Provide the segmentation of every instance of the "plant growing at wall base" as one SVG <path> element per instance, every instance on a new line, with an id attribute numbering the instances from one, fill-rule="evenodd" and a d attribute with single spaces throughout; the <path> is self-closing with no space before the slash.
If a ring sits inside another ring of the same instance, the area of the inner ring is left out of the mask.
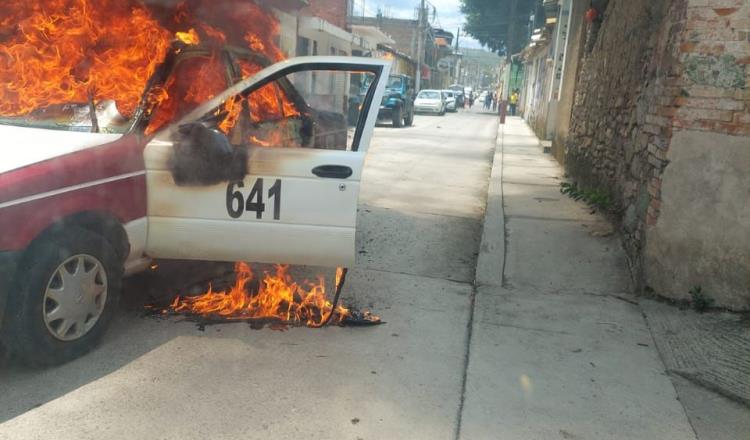
<path id="1" fill-rule="evenodd" d="M 694 286 L 689 292 L 692 299 L 691 303 L 695 311 L 702 313 L 710 309 L 714 302 L 714 299 L 710 297 L 703 291 L 701 286 Z"/>
<path id="2" fill-rule="evenodd" d="M 560 184 L 560 192 L 567 195 L 577 201 L 583 201 L 593 208 L 605 211 L 611 208 L 612 202 L 608 194 L 602 190 L 598 189 L 589 190 L 580 188 L 574 183 L 564 182 Z"/>

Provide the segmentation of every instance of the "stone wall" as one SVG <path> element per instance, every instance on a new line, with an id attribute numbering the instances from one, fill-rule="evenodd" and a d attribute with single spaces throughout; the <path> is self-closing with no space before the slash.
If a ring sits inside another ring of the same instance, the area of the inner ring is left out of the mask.
<path id="1" fill-rule="evenodd" d="M 750 170 L 750 91 L 750 39 L 750 3 L 745 0 L 611 0 L 592 49 L 582 61 L 567 143 L 566 167 L 573 178 L 586 187 L 607 190 L 614 201 L 636 285 L 653 288 L 657 294 L 680 299 L 689 298 L 688 290 L 699 286 L 720 305 L 737 309 L 750 308 L 750 214 L 746 208 L 750 199 L 750 174 L 743 170 Z M 732 243 L 717 238 L 731 229 Z M 701 217 L 694 209 L 699 206 L 704 211 Z"/>

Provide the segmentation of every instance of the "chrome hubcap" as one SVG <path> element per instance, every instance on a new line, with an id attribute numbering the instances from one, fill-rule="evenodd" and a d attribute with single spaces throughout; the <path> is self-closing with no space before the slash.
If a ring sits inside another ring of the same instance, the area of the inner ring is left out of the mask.
<path id="1" fill-rule="evenodd" d="M 69 258 L 59 265 L 50 278 L 45 292 L 43 306 L 43 316 L 46 327 L 55 338 L 65 341 L 75 340 L 83 336 L 94 327 L 103 311 L 107 294 L 107 282 L 106 273 L 101 263 L 94 257 L 83 253 Z"/>

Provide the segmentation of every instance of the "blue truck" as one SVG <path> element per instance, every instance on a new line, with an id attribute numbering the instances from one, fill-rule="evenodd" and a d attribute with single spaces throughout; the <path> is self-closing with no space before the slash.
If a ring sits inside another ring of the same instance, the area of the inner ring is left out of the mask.
<path id="1" fill-rule="evenodd" d="M 414 80 L 410 76 L 401 74 L 393 74 L 389 76 L 385 91 L 381 102 L 378 114 L 378 122 L 385 121 L 390 121 L 394 127 L 411 126 L 414 118 L 414 101 L 415 97 Z"/>

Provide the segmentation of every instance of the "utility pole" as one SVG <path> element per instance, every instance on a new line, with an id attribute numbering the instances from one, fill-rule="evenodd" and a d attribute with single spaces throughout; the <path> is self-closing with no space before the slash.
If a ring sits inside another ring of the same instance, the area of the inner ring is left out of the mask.
<path id="1" fill-rule="evenodd" d="M 512 55 L 514 44 L 515 46 L 516 30 L 517 6 L 518 0 L 511 0 L 510 15 L 510 21 L 508 29 L 508 35 L 506 39 L 506 53 L 507 61 L 510 63 L 512 59 Z"/>
<path id="2" fill-rule="evenodd" d="M 421 74 L 424 52 L 424 32 L 425 0 L 420 0 L 420 5 L 418 15 L 417 47 L 417 73 L 415 81 L 415 91 L 419 92 L 421 85 Z"/>
<path id="3" fill-rule="evenodd" d="M 456 62 L 455 77 L 454 83 L 457 84 L 461 83 L 460 77 L 462 56 L 459 53 L 459 49 L 460 27 L 458 27 L 456 36 L 455 55 Z"/>

